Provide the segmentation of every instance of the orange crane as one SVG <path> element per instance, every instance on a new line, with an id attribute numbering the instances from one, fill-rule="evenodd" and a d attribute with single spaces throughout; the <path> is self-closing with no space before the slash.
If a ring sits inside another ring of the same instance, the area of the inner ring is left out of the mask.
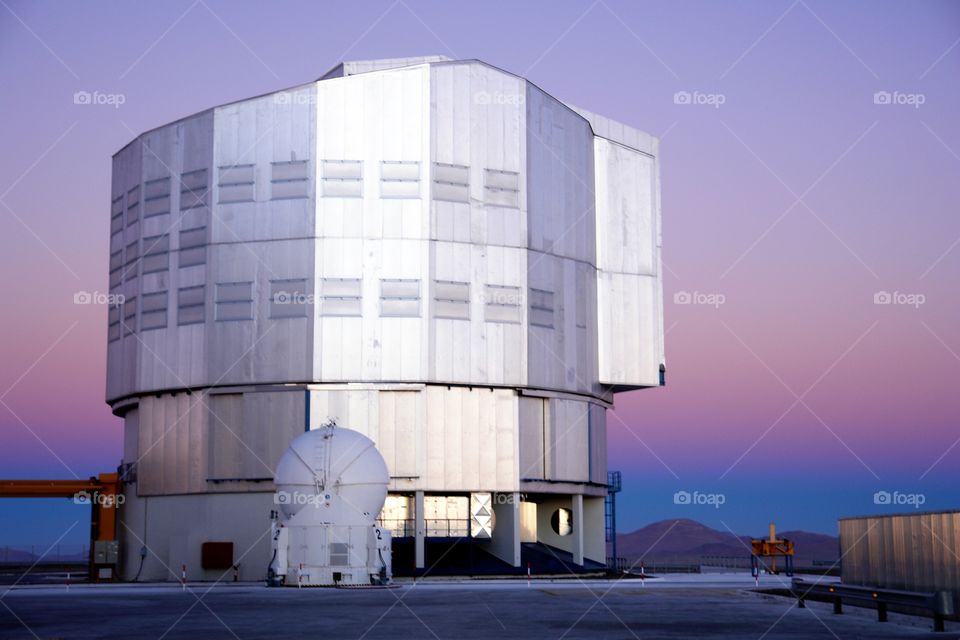
<path id="1" fill-rule="evenodd" d="M 776 557 L 785 557 L 785 575 L 793 576 L 794 544 L 790 539 L 777 539 L 775 524 L 771 522 L 769 526 L 769 539 L 753 539 L 751 543 L 752 550 L 751 561 L 753 577 L 759 576 L 760 568 L 760 558 L 771 558 L 770 573 L 776 573 Z"/>
<path id="2" fill-rule="evenodd" d="M 80 503 L 88 502 L 91 506 L 90 580 L 100 582 L 111 581 L 116 578 L 119 555 L 119 547 L 117 535 L 117 511 L 123 497 L 118 473 L 102 473 L 97 477 L 91 477 L 86 480 L 0 480 L 0 498 L 71 498 Z"/>

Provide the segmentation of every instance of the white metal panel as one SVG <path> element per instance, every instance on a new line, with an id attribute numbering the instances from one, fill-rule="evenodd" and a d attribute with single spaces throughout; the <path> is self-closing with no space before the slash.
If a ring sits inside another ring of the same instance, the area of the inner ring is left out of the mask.
<path id="1" fill-rule="evenodd" d="M 534 479 L 545 479 L 544 467 L 545 427 L 545 420 L 547 416 L 546 399 L 538 397 L 519 396 L 519 472 L 521 480 Z"/>
<path id="2" fill-rule="evenodd" d="M 425 67 L 372 73 L 322 82 L 317 85 L 317 116 L 319 124 L 316 155 L 324 167 L 333 165 L 332 160 L 352 162 L 351 166 L 361 168 L 363 179 L 363 198 L 319 198 L 315 233 L 320 237 L 315 270 L 319 277 L 346 277 L 363 279 L 362 312 L 360 318 L 336 319 L 318 316 L 315 337 L 318 347 L 313 367 L 315 380 L 414 380 L 423 379 L 427 325 L 422 317 L 381 316 L 380 280 L 400 277 L 424 282 L 428 279 L 427 245 L 417 240 L 424 237 L 423 198 L 397 198 L 380 192 L 382 166 L 414 168 L 419 176 L 428 139 L 426 100 L 429 76 Z M 409 171 L 391 177 L 411 178 Z"/>
<path id="3" fill-rule="evenodd" d="M 624 273 L 655 275 L 659 272 L 659 261 L 655 193 L 656 183 L 654 158 L 600 138 L 595 138 L 597 218 L 597 267 L 602 270 Z"/>
<path id="4" fill-rule="evenodd" d="M 662 361 L 662 327 L 659 312 L 659 287 L 657 278 L 652 276 L 612 273 L 600 271 L 597 284 L 599 315 L 598 327 L 600 380 L 606 384 L 633 386 L 655 386 L 659 384 L 659 368 Z"/>
<path id="5" fill-rule="evenodd" d="M 557 481 L 589 482 L 589 461 L 587 453 L 589 452 L 588 419 L 590 404 L 585 402 L 556 398 L 550 400 L 549 411 L 545 441 L 546 479 Z"/>
<path id="6" fill-rule="evenodd" d="M 581 260 L 595 265 L 594 170 L 593 147 L 593 134 L 589 125 L 584 119 L 556 100 L 536 87 L 528 84 L 526 94 L 526 112 L 528 215 L 528 241 L 531 249 Z"/>

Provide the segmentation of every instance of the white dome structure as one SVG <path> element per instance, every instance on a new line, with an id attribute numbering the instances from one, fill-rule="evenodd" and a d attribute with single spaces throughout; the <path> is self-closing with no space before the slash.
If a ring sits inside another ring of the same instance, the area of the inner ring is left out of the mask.
<path id="1" fill-rule="evenodd" d="M 369 438 L 353 430 L 338 427 L 331 422 L 297 436 L 278 462 L 274 480 L 277 490 L 275 501 L 278 507 L 273 513 L 272 536 L 273 552 L 268 573 L 268 584 L 298 586 L 385 584 L 391 579 L 391 535 L 375 525 L 388 493 L 389 473 L 383 457 Z"/>
<path id="2" fill-rule="evenodd" d="M 369 438 L 355 431 L 330 424 L 306 432 L 294 439 L 278 463 L 275 476 L 278 507 L 288 519 L 306 509 L 313 508 L 317 512 L 306 517 L 312 522 L 345 525 L 371 525 L 381 510 L 388 492 L 389 474 L 385 461 Z"/>

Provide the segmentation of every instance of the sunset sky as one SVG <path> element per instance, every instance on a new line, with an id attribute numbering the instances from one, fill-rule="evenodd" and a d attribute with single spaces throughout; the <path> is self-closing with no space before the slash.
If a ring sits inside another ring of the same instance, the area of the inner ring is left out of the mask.
<path id="1" fill-rule="evenodd" d="M 874 503 L 875 492 L 922 495 L 923 509 L 960 508 L 960 294 L 960 2 L 827 2 L 820 0 L 752 2 L 420 2 L 413 0 L 353 3 L 113 2 L 36 2 L 1 0 L 0 5 L 0 247 L 2 314 L 0 318 L 0 478 L 73 478 L 115 469 L 121 456 L 120 422 L 104 403 L 106 307 L 73 304 L 77 291 L 106 291 L 111 155 L 141 132 L 211 106 L 314 80 L 342 60 L 438 54 L 479 59 L 528 78 L 558 98 L 661 137 L 667 387 L 618 395 L 609 424 L 609 466 L 625 474 L 618 521 L 622 532 L 665 518 L 686 517 L 743 534 L 761 534 L 772 519 L 780 528 L 835 533 L 838 516 L 912 510 Z M 78 519 L 62 542 L 86 540 L 88 510 L 62 501 L 0 501 L 1 544 L 51 544 Z M 674 504 L 675 492 L 723 495 L 722 506 Z M 74 104 L 78 90 L 120 97 L 121 104 Z"/>

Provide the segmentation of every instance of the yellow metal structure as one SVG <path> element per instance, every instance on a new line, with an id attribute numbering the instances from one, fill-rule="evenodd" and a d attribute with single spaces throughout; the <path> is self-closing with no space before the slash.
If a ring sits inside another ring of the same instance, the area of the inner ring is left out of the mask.
<path id="1" fill-rule="evenodd" d="M 770 567 L 772 573 L 776 573 L 776 557 L 786 557 L 787 576 L 792 574 L 794 550 L 794 543 L 787 539 L 778 539 L 776 535 L 775 523 L 770 523 L 769 528 L 769 537 L 766 539 L 753 539 L 751 544 L 755 570 L 756 572 L 759 566 L 757 562 L 758 558 L 771 558 Z"/>
<path id="2" fill-rule="evenodd" d="M 91 510 L 90 579 L 94 581 L 112 581 L 117 574 L 118 549 L 117 532 L 117 511 L 122 499 L 121 486 L 118 473 L 102 473 L 97 477 L 91 477 L 86 480 L 0 480 L 0 498 L 71 498 L 80 503 L 90 502 Z"/>

